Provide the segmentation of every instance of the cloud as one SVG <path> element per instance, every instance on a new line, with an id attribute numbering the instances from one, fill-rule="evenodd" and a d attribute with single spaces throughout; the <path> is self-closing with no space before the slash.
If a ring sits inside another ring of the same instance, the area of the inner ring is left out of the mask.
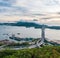
<path id="1" fill-rule="evenodd" d="M 60 12 L 60 0 L 0 0 L 0 12 L 5 12 L 6 11 L 7 14 L 9 11 L 10 13 L 19 14 L 20 15 L 22 12 L 24 16 L 24 14 L 40 14 L 45 12 Z M 3 7 L 3 8 L 2 7 Z M 5 9 L 5 10 L 4 10 Z M 19 13 L 20 13 L 20 14 Z"/>
<path id="2" fill-rule="evenodd" d="M 8 7 L 12 6 L 8 3 L 2 2 L 0 2 L 0 6 L 4 6 Z"/>
<path id="3" fill-rule="evenodd" d="M 7 7 L 8 7 L 12 6 L 15 2 L 15 0 L 0 0 L 0 6 L 4 7 L 2 6 Z"/>
<path id="4" fill-rule="evenodd" d="M 32 13 L 36 13 L 49 12 L 54 12 L 59 11 L 60 10 L 60 6 L 59 8 L 60 4 L 60 1 L 58 0 L 23 0 L 19 2 L 19 0 L 17 0 L 17 1 L 16 5 L 19 6 L 20 6 L 20 5 L 25 7 L 29 9 L 28 10 Z M 58 9 L 59 9 L 59 10 L 58 10 Z"/>
<path id="5" fill-rule="evenodd" d="M 19 15 L 17 14 L 21 15 L 27 13 L 28 11 L 25 7 L 13 5 L 16 4 L 16 0 L 1 0 L 0 3 L 0 14 L 5 15 Z"/>
<path id="6" fill-rule="evenodd" d="M 42 19 L 44 22 L 46 21 L 48 22 L 49 20 L 51 20 L 51 18 L 56 17 L 56 16 L 53 16 L 54 14 L 53 15 L 49 13 L 54 13 L 55 12 L 57 14 L 58 13 L 59 16 L 59 13 L 60 13 L 60 0 L 0 0 L 0 19 L 2 14 L 2 18 L 3 16 L 20 16 L 20 17 L 23 16 L 24 17 L 24 16 L 27 16 L 27 17 L 30 16 L 31 18 L 36 17 L 34 19 L 36 18 L 38 20 L 39 19 L 41 21 Z M 21 19 L 19 18 L 19 19 Z M 50 14 L 50 15 L 49 14 Z M 49 17 L 50 16 L 50 17 Z M 57 16 L 58 17 L 58 16 Z M 16 17 L 15 17 L 16 18 Z M 4 19 L 4 18 L 3 18 Z M 29 19 L 29 18 L 28 18 Z M 17 20 L 17 19 L 16 19 Z M 44 21 L 45 20 L 45 21 Z"/>

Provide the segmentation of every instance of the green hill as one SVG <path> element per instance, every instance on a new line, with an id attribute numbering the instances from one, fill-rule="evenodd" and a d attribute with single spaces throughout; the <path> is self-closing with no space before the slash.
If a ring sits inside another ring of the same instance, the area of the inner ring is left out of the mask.
<path id="1" fill-rule="evenodd" d="M 40 48 L 27 49 L 19 50 L 10 50 L 8 49 L 0 51 L 0 58 L 60 58 L 60 46 L 44 46 Z"/>

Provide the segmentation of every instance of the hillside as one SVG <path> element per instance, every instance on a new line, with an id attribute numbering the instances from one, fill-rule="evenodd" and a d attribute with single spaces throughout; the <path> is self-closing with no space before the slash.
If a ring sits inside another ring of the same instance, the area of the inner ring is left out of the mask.
<path id="1" fill-rule="evenodd" d="M 1 51 L 0 49 L 0 58 L 60 58 L 60 46 L 44 46 L 40 48 L 29 49 L 17 50 L 8 50 L 10 49 L 3 50 Z"/>
<path id="2" fill-rule="evenodd" d="M 33 22 L 29 22 L 23 21 L 17 21 L 19 22 L 11 23 L 0 23 L 0 25 L 5 25 L 16 26 L 20 26 L 29 27 L 42 28 L 42 26 L 44 25 Z M 46 28 L 53 29 L 60 30 L 60 26 L 51 26 L 45 25 Z"/>

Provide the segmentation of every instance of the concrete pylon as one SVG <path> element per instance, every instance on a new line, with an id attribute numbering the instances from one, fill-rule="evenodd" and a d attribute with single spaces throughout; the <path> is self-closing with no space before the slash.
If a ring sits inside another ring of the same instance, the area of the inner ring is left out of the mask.
<path id="1" fill-rule="evenodd" d="M 42 25 L 41 32 L 41 37 L 37 42 L 37 47 L 39 47 L 45 44 L 45 25 Z"/>
<path id="2" fill-rule="evenodd" d="M 44 43 L 45 37 L 45 25 L 43 25 L 41 31 L 41 38 Z"/>

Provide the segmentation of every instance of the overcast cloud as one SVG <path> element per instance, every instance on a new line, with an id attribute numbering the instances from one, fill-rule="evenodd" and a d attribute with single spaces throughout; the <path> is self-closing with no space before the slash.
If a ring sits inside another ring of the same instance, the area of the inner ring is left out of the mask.
<path id="1" fill-rule="evenodd" d="M 14 20 L 14 19 L 17 20 L 20 19 L 21 16 L 23 16 L 25 18 L 24 16 L 27 16 L 27 18 L 32 18 L 33 17 L 34 18 L 35 17 L 36 19 L 43 19 L 47 21 L 50 21 L 50 19 L 55 17 L 56 18 L 59 17 L 60 14 L 59 13 L 60 13 L 60 0 L 0 0 L 0 22 L 1 20 Z M 57 16 L 56 15 L 52 17 L 51 15 L 51 13 L 54 13 L 57 14 Z M 18 19 L 14 17 L 19 16 Z M 6 19 L 7 17 L 10 17 L 10 19 Z M 3 17 L 6 16 L 6 18 L 1 18 Z M 12 16 L 13 16 L 13 19 L 12 19 Z M 31 17 L 29 17 L 30 15 Z M 45 17 L 45 16 L 47 16 Z M 46 18 L 48 18 L 46 19 Z M 49 16 L 50 16 L 50 17 Z M 55 16 L 56 16 L 56 17 Z"/>

